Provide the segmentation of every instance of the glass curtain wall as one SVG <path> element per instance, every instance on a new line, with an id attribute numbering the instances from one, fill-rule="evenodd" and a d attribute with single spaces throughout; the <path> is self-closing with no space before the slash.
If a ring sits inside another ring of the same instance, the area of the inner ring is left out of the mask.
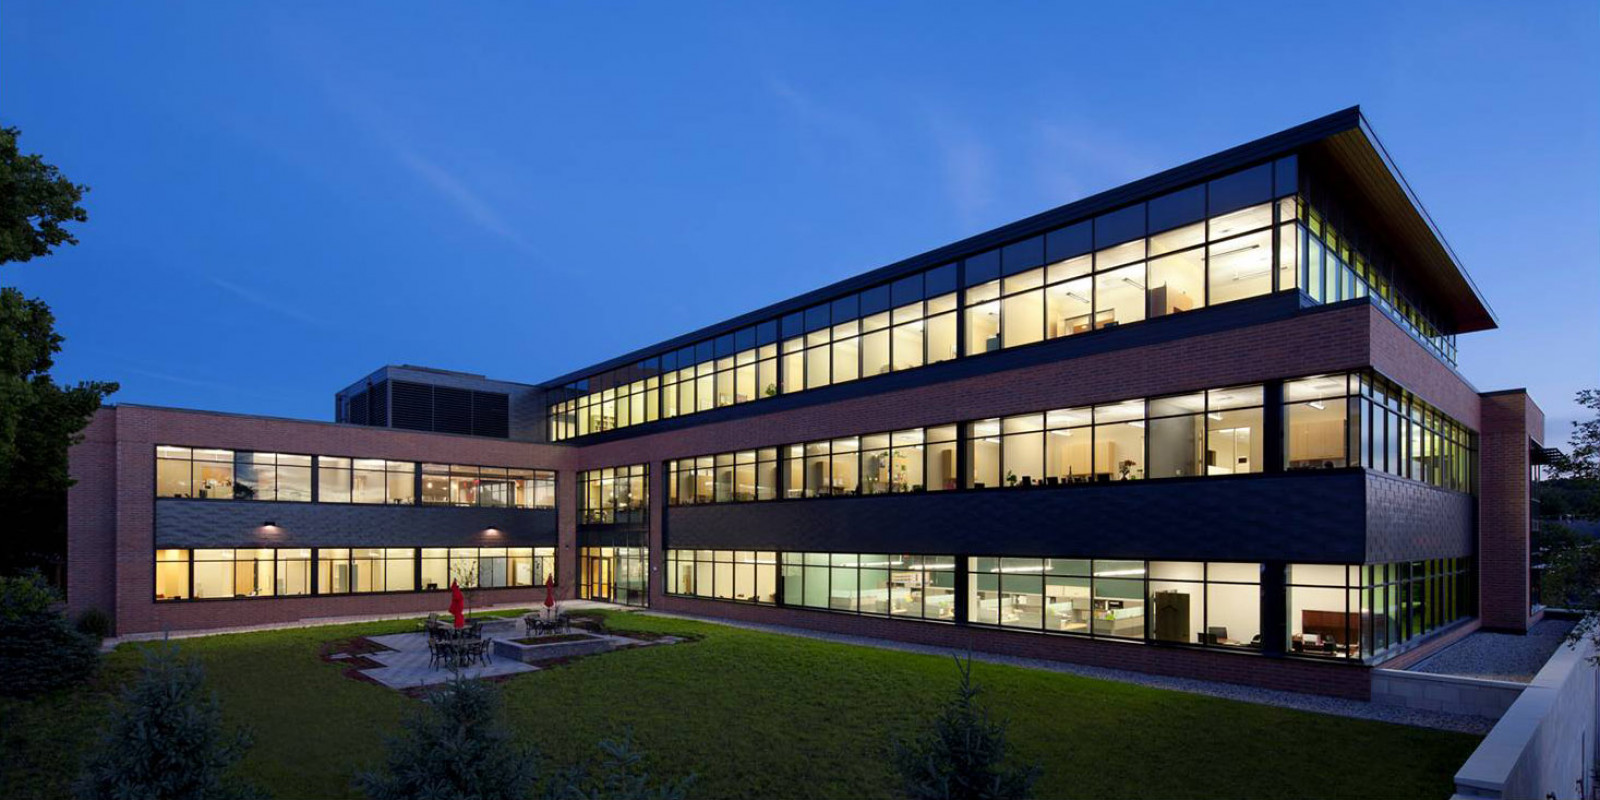
<path id="1" fill-rule="evenodd" d="M 697 550 L 667 550 L 667 594 L 710 599 L 719 599 L 770 605 L 777 603 L 777 553 L 769 551 Z"/>
<path id="2" fill-rule="evenodd" d="M 266 501 L 410 505 L 418 503 L 416 488 L 418 469 L 416 462 L 334 456 L 318 456 L 162 445 L 156 446 L 156 497 Z M 461 465 L 423 464 L 421 504 L 554 509 L 556 472 L 548 470 Z"/>
<path id="3" fill-rule="evenodd" d="M 1369 372 L 1317 376 L 1284 382 L 1286 469 L 1310 469 L 1361 466 L 1455 491 L 1474 492 L 1476 485 L 1476 436 L 1463 425 L 1384 378 Z"/>
<path id="4" fill-rule="evenodd" d="M 637 464 L 578 472 L 579 506 L 579 521 L 584 524 L 645 524 L 648 520 L 649 501 L 648 494 L 648 464 Z"/>
<path id="5" fill-rule="evenodd" d="M 1351 237 L 1349 228 L 1341 230 L 1323 213 L 1335 206 L 1319 201 L 1307 202 L 1302 198 L 1284 218 L 1298 218 L 1292 241 L 1297 251 L 1299 283 L 1312 300 L 1321 304 L 1368 297 L 1393 320 L 1442 359 L 1453 365 L 1457 358 L 1456 336 L 1442 332 L 1433 319 L 1397 281 L 1395 268 L 1386 259 L 1378 258 L 1375 249 Z"/>
<path id="6" fill-rule="evenodd" d="M 556 574 L 554 547 L 450 548 L 373 548 L 157 549 L 155 600 L 255 598 L 390 592 L 434 591 L 447 589 L 453 577 L 465 588 L 496 588 L 541 585 Z"/>
<path id="7" fill-rule="evenodd" d="M 1259 472 L 1263 469 L 1263 387 L 1255 385 L 1145 400 L 1138 400 L 981 420 L 972 423 L 968 447 L 970 470 L 968 488 L 1012 488 L 1204 475 L 1226 475 Z"/>
<path id="8" fill-rule="evenodd" d="M 566 385 L 549 413 L 550 438 L 555 441 L 930 364 L 1172 315 L 1280 291 L 1300 289 L 1318 304 L 1371 296 L 1384 311 L 1446 361 L 1455 363 L 1455 343 L 1395 281 L 1394 273 L 1328 220 L 1326 211 L 1304 201 L 1297 159 L 1287 156 L 962 259 L 963 290 L 956 292 L 957 263 L 944 265 Z M 955 314 L 964 315 L 965 339 L 958 342 Z"/>
<path id="9" fill-rule="evenodd" d="M 781 553 L 782 568 L 780 578 L 783 605 L 849 613 L 935 621 L 954 621 L 956 559 L 952 556 L 901 554 Z"/>

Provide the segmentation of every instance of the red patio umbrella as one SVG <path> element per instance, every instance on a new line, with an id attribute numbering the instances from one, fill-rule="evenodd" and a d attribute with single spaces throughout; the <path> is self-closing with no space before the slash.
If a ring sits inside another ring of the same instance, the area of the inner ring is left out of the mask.
<path id="1" fill-rule="evenodd" d="M 463 613 L 465 606 L 465 598 L 459 586 L 455 580 L 451 581 L 451 593 L 452 595 L 449 610 L 454 618 L 454 627 L 458 629 L 465 627 L 466 623 Z"/>
<path id="2" fill-rule="evenodd" d="M 546 588 L 547 592 L 543 604 L 545 607 L 550 608 L 554 606 L 555 602 L 553 591 L 553 576 L 547 576 Z"/>

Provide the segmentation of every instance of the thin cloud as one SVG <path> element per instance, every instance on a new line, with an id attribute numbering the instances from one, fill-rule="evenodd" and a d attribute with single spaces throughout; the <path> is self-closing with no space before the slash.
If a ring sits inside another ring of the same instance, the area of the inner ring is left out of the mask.
<path id="1" fill-rule="evenodd" d="M 399 162 L 435 190 L 478 226 L 507 242 L 524 255 L 545 263 L 536 248 L 488 202 L 456 175 L 407 147 L 390 142 L 390 149 Z"/>
<path id="2" fill-rule="evenodd" d="M 213 275 L 203 275 L 204 280 L 259 308 L 294 319 L 315 328 L 328 328 L 326 320 L 312 315 L 292 305 L 278 301 L 254 289 L 243 286 Z"/>

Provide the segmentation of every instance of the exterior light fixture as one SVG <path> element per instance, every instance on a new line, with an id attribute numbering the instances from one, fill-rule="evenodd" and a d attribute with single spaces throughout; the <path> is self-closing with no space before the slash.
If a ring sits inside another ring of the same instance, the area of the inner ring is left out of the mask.
<path id="1" fill-rule="evenodd" d="M 263 527 L 267 527 L 269 528 L 276 527 L 276 522 L 269 520 L 264 522 L 263 523 Z"/>

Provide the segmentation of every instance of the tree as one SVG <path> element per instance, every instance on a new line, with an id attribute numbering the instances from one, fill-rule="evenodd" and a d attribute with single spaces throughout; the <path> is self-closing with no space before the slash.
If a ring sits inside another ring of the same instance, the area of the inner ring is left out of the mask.
<path id="1" fill-rule="evenodd" d="M 65 552 L 65 490 L 71 485 L 66 454 L 102 401 L 119 387 L 113 382 L 85 382 L 69 387 L 58 386 L 49 374 L 64 339 L 54 331 L 55 318 L 44 301 L 28 298 L 14 288 L 0 289 L 0 519 L 7 520 L 7 535 L 0 542 L 0 568 L 9 571 L 22 566 L 50 566 L 58 572 Z M 50 254 L 55 246 L 77 243 L 64 223 L 86 221 L 87 214 L 78 204 L 88 187 L 73 184 L 39 156 L 19 154 L 16 128 L 0 128 L 0 265 L 27 261 Z"/>
<path id="2" fill-rule="evenodd" d="M 165 643 L 144 650 L 144 662 L 137 678 L 125 689 L 77 785 L 80 798 L 162 798 L 166 800 L 217 800 L 257 796 L 254 788 L 231 778 L 227 773 L 249 747 L 249 738 L 243 731 L 225 732 L 218 697 L 206 691 L 204 671 L 197 659 L 182 656 L 175 644 Z"/>
<path id="3" fill-rule="evenodd" d="M 1572 478 L 1590 481 L 1600 481 L 1600 389 L 1586 389 L 1576 392 L 1576 402 L 1581 406 L 1595 412 L 1592 419 L 1574 421 L 1569 451 L 1556 458 L 1551 467 L 1552 476 L 1559 478 Z"/>
<path id="4" fill-rule="evenodd" d="M 39 154 L 21 155 L 18 146 L 19 129 L 0 127 L 0 263 L 25 261 L 50 254 L 52 248 L 64 244 L 76 244 L 77 240 L 62 224 L 68 222 L 86 222 L 88 213 L 78 205 L 88 187 L 70 182 L 55 166 L 45 163 Z"/>
<path id="5" fill-rule="evenodd" d="M 99 640 L 79 632 L 67 620 L 61 608 L 59 593 L 36 572 L 28 572 L 16 577 L 0 577 L 0 695 L 30 697 L 85 680 L 95 672 L 99 662 Z"/>
<path id="6" fill-rule="evenodd" d="M 1018 800 L 1029 797 L 1040 770 L 1036 764 L 1015 763 L 1006 738 L 1007 723 L 991 721 L 987 710 L 976 703 L 982 689 L 971 680 L 971 655 L 965 660 L 955 659 L 961 678 L 956 694 L 936 717 L 930 730 L 913 740 L 896 742 L 892 756 L 906 797 L 916 800 Z"/>
<path id="7" fill-rule="evenodd" d="M 503 719 L 503 701 L 495 686 L 465 679 L 458 672 L 450 682 L 426 696 L 424 708 L 405 720 L 403 735 L 390 741 L 385 766 L 380 770 L 364 772 L 356 777 L 356 785 L 374 800 L 447 800 L 453 798 L 480 800 L 522 800 L 531 796 L 538 775 L 536 754 L 513 745 L 513 733 Z"/>
<path id="8" fill-rule="evenodd" d="M 546 800 L 683 800 L 694 781 L 693 774 L 679 779 L 655 780 L 645 764 L 645 755 L 634 746 L 631 729 L 626 729 L 621 739 L 600 741 L 601 756 L 597 764 L 577 766 L 555 773 L 546 785 L 543 795 Z"/>

